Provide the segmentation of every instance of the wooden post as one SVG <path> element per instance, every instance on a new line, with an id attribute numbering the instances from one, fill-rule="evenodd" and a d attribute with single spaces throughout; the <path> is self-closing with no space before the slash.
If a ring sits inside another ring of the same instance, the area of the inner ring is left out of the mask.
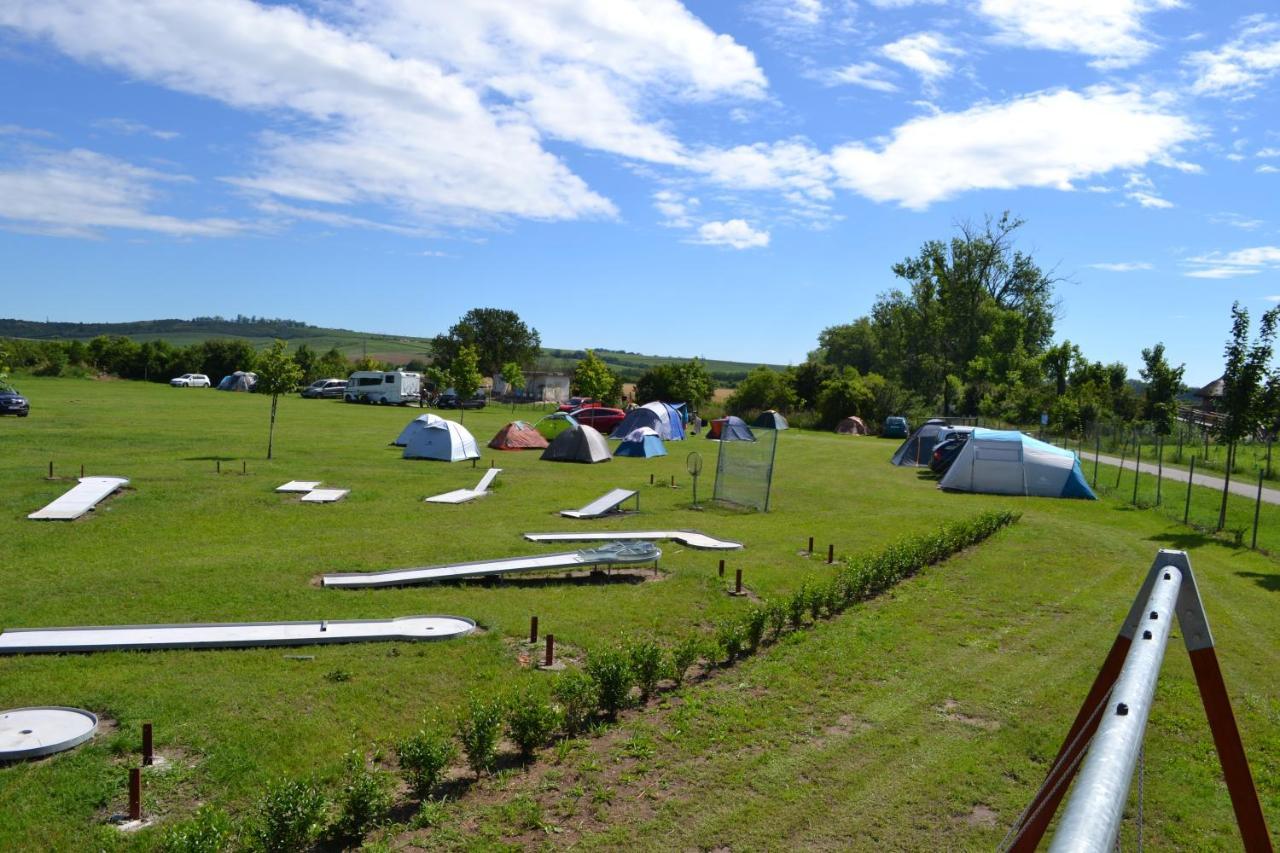
<path id="1" fill-rule="evenodd" d="M 247 461 L 243 460 L 242 461 L 242 475 L 247 473 Z"/>
<path id="2" fill-rule="evenodd" d="M 743 590 L 742 581 L 742 569 L 740 568 L 735 571 L 735 594 L 741 595 Z"/>
<path id="3" fill-rule="evenodd" d="M 808 555 L 812 556 L 814 549 L 814 537 L 810 536 L 808 540 Z"/>
<path id="4" fill-rule="evenodd" d="M 1156 497 L 1156 506 L 1161 506 L 1162 488 L 1163 445 L 1163 435 L 1157 438 L 1158 444 L 1157 448 L 1158 460 L 1157 486 Z"/>
<path id="5" fill-rule="evenodd" d="M 1122 447 L 1122 454 L 1120 460 L 1120 465 L 1116 479 L 1115 488 L 1118 489 L 1123 471 L 1123 467 L 1126 456 L 1128 445 L 1128 438 L 1126 435 L 1125 443 Z"/>
<path id="6" fill-rule="evenodd" d="M 49 471 L 48 478 L 53 480 L 54 474 L 54 464 L 52 460 L 50 460 L 48 469 Z"/>
<path id="7" fill-rule="evenodd" d="M 1099 465 L 1100 453 L 1101 427 L 1099 424 L 1095 436 L 1095 463 L 1093 475 L 1093 486 L 1096 490 L 1097 485 L 1098 469 Z"/>
<path id="8" fill-rule="evenodd" d="M 827 564 L 832 564 L 834 561 L 834 545 L 829 543 L 827 562 Z"/>
<path id="9" fill-rule="evenodd" d="M 718 573 L 719 577 L 724 577 L 725 571 L 725 560 L 720 558 L 719 562 Z"/>
<path id="10" fill-rule="evenodd" d="M 219 474 L 221 473 L 221 460 L 219 459 L 220 460 L 216 460 L 216 473 Z"/>
<path id="11" fill-rule="evenodd" d="M 85 475 L 85 467 L 83 463 L 82 463 L 80 467 L 80 478 L 83 479 Z"/>
<path id="12" fill-rule="evenodd" d="M 538 617 L 535 615 L 530 617 L 530 625 L 529 644 L 536 644 L 538 639 Z"/>
<path id="13" fill-rule="evenodd" d="M 1264 470 L 1260 469 L 1259 473 L 1253 528 L 1251 548 L 1256 549 L 1260 510 L 1262 499 L 1263 483 L 1265 474 Z"/>
<path id="14" fill-rule="evenodd" d="M 129 772 L 129 819 L 136 821 L 141 819 L 141 768 L 131 768 Z"/>
<path id="15" fill-rule="evenodd" d="M 142 724 L 142 762 L 143 766 L 152 766 L 154 762 L 153 745 L 153 734 L 152 725 L 149 721 Z"/>
<path id="16" fill-rule="evenodd" d="M 1190 503 L 1197 456 L 1193 455 L 1191 459 L 1190 468 L 1190 473 L 1188 478 L 1186 498 L 1183 523 L 1187 524 L 1189 516 L 1189 507 Z"/>
<path id="17" fill-rule="evenodd" d="M 544 667 L 551 667 L 554 662 L 554 635 L 547 633 L 545 640 L 545 648 Z"/>
<path id="18" fill-rule="evenodd" d="M 1140 438 L 1135 434 L 1136 453 L 1135 464 L 1135 479 L 1132 499 L 1131 503 L 1136 506 L 1136 500 L 1140 475 L 1141 447 Z"/>

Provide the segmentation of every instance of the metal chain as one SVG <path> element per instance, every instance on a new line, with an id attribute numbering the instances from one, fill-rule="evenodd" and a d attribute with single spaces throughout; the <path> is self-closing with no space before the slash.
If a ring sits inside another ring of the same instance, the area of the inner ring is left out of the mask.
<path id="1" fill-rule="evenodd" d="M 1039 805 L 1032 811 L 1030 802 L 1015 822 L 997 848 L 1000 853 L 1005 853 L 1018 841 L 1029 823 L 1033 821 L 1056 792 L 1072 775 L 1075 768 L 1081 761 L 1093 736 L 1091 734 L 1089 739 L 1077 753 L 1071 764 L 1049 791 L 1049 795 L 1042 799 Z M 1073 751 L 1083 735 L 1091 726 L 1093 721 L 1108 703 L 1115 684 L 1113 681 L 1094 708 L 1085 724 L 1063 751 L 1064 756 Z M 1057 761 L 1051 767 L 1045 779 L 1032 801 L 1038 799 L 1061 762 Z"/>

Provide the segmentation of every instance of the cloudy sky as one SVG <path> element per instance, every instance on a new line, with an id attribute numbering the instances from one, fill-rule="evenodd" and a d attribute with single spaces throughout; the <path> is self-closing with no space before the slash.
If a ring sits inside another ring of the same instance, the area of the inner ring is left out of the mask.
<path id="1" fill-rule="evenodd" d="M 1280 300 L 1280 19 L 1275 3 L 1150 0 L 688 0 L 361 0 L 283 5 L 242 0 L 6 0 L 0 8 L 0 316 L 87 321 L 247 313 L 360 329 L 430 336 L 473 306 L 511 307 L 542 331 L 545 344 L 788 363 L 802 360 L 821 328 L 865 313 L 876 294 L 895 285 L 890 266 L 961 222 L 1009 209 L 1029 220 L 1019 244 L 1064 278 L 1059 332 L 1097 358 L 1138 364 L 1140 349 L 1162 339 L 1195 383 L 1216 377 L 1232 299 L 1259 311 Z"/>

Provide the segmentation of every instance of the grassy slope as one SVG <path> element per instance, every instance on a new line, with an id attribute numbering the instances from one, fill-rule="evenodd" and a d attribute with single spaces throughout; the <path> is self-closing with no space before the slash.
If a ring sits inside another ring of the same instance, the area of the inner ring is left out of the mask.
<path id="1" fill-rule="evenodd" d="M 991 506 L 1020 506 L 1027 517 L 998 541 L 904 586 L 897 593 L 736 670 L 730 681 L 763 689 L 695 689 L 677 736 L 658 740 L 682 797 L 648 818 L 623 815 L 618 832 L 650 843 L 845 846 L 852 837 L 890 846 L 989 846 L 1000 832 L 939 818 L 985 802 L 1006 826 L 1029 796 L 1092 674 L 1156 546 L 1187 546 L 1206 590 L 1226 673 L 1273 825 L 1280 817 L 1277 741 L 1280 724 L 1274 561 L 1200 539 L 1156 516 L 1117 505 L 945 495 L 914 472 L 887 466 L 888 442 L 794 432 L 782 435 L 774 513 L 688 512 L 689 491 L 647 487 L 648 473 L 685 482 L 684 455 L 696 447 L 713 463 L 715 444 L 700 440 L 672 445 L 670 457 L 586 466 L 542 464 L 535 454 L 484 454 L 506 469 L 491 497 L 459 508 L 425 505 L 421 497 L 475 482 L 470 466 L 406 461 L 385 445 L 416 412 L 292 398 L 282 401 L 275 462 L 264 462 L 267 399 L 136 383 L 25 379 L 20 385 L 35 403 L 31 418 L 0 420 L 0 514 L 9 566 L 24 567 L 0 599 L 0 626 L 36 626 L 166 621 L 348 618 L 451 612 L 470 616 L 489 629 L 483 636 L 438 645 L 357 645 L 303 650 L 315 661 L 287 661 L 279 649 L 0 659 L 0 707 L 60 703 L 87 707 L 118 720 L 123 730 L 51 761 L 0 768 L 0 848 L 83 848 L 105 814 L 124 805 L 124 759 L 143 720 L 155 721 L 159 749 L 181 752 L 185 767 L 151 788 L 158 812 L 186 812 L 198 798 L 240 807 L 264 780 L 284 771 L 336 778 L 345 749 L 400 738 L 429 708 L 455 706 L 469 689 L 502 689 L 537 675 L 519 670 L 512 644 L 534 612 L 569 654 L 620 634 L 680 632 L 746 605 L 719 592 L 714 555 L 665 545 L 663 582 L 586 586 L 553 581 L 357 592 L 326 591 L 309 585 L 317 572 L 386 568 L 548 550 L 521 542 L 521 532 L 574 528 L 554 514 L 615 486 L 641 487 L 643 518 L 578 524 L 593 529 L 642 525 L 694 527 L 748 543 L 728 564 L 745 568 L 748 585 L 765 596 L 795 588 L 815 566 L 796 553 L 809 534 L 847 554 Z M 1148 824 L 1177 846 L 1202 847 L 1231 823 L 1181 653 L 1171 655 L 1154 724 L 1164 736 L 1150 753 Z M 51 457 L 61 470 L 129 476 L 136 486 L 85 521 L 67 525 L 26 522 L 22 517 L 68 487 L 42 478 Z M 270 490 L 291 478 L 319 479 L 354 491 L 338 506 L 303 506 Z M 872 725 L 845 736 L 810 739 L 808 729 L 846 712 Z M 951 723 L 935 709 L 949 697 L 969 714 L 998 722 L 994 730 Z M 465 416 L 482 444 L 508 416 L 492 410 Z M 212 473 L 216 456 L 251 459 L 248 476 Z M 324 677 L 337 669 L 352 674 L 344 683 Z M 752 729 L 747 747 L 734 732 Z"/>

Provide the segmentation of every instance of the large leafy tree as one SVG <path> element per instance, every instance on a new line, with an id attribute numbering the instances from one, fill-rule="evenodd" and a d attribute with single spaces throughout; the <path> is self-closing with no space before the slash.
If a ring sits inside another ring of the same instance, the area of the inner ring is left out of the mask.
<path id="1" fill-rule="evenodd" d="M 596 399 L 608 403 L 616 401 L 620 397 L 621 379 L 610 367 L 591 350 L 586 350 L 585 357 L 578 362 L 571 377 L 571 387 L 576 394 Z"/>
<path id="2" fill-rule="evenodd" d="M 712 378 L 699 358 L 683 363 L 665 363 L 651 368 L 640 377 L 636 385 L 636 400 L 641 403 L 658 400 L 676 402 L 686 402 L 696 410 L 710 400 L 714 390 Z"/>
<path id="3" fill-rule="evenodd" d="M 728 410 L 736 414 L 740 414 L 769 409 L 790 410 L 795 404 L 797 399 L 793 387 L 785 375 L 765 366 L 760 366 L 751 370 L 739 384 L 726 403 Z"/>
<path id="4" fill-rule="evenodd" d="M 1225 526 L 1228 491 L 1238 442 L 1255 431 L 1265 416 L 1266 393 L 1277 327 L 1280 322 L 1280 305 L 1263 314 L 1256 337 L 1250 342 L 1250 313 L 1237 302 L 1232 305 L 1232 332 L 1225 348 L 1225 369 L 1223 377 L 1223 395 L 1218 406 L 1219 418 L 1214 426 L 1219 439 L 1228 445 L 1228 451 L 1218 528 Z"/>
<path id="5" fill-rule="evenodd" d="M 470 399 L 482 385 L 483 375 L 478 368 L 479 357 L 475 347 L 468 345 L 462 345 L 451 362 L 448 374 L 452 386 L 456 394 L 463 399 Z"/>
<path id="6" fill-rule="evenodd" d="M 541 345 L 539 333 L 524 322 L 515 311 L 492 308 L 477 308 L 469 311 L 443 335 L 436 336 L 432 341 L 432 350 L 436 360 L 446 365 L 451 364 L 462 346 L 475 347 L 479 369 L 484 376 L 491 376 L 499 373 L 504 364 L 514 362 L 524 367 L 532 366 L 539 354 Z"/>
<path id="7" fill-rule="evenodd" d="M 855 414 L 865 418 L 871 416 L 875 401 L 875 395 L 872 389 L 868 387 L 859 371 L 853 367 L 846 367 L 838 374 L 827 380 L 823 385 L 818 396 L 817 405 L 823 427 L 833 427 L 844 417 Z"/>
<path id="8" fill-rule="evenodd" d="M 1154 347 L 1141 350 L 1144 366 L 1140 371 L 1141 378 L 1147 383 L 1142 412 L 1144 419 L 1150 422 L 1158 435 L 1167 436 L 1173 432 L 1177 415 L 1177 399 L 1183 388 L 1184 364 L 1174 368 L 1165 357 L 1164 343 L 1157 343 Z"/>
<path id="9" fill-rule="evenodd" d="M 295 360 L 286 352 L 287 344 L 282 340 L 276 339 L 270 347 L 259 356 L 256 367 L 257 379 L 256 392 L 271 395 L 270 423 L 267 459 L 271 459 L 273 454 L 273 441 L 279 395 L 294 392 L 301 381 L 303 375 Z"/>

